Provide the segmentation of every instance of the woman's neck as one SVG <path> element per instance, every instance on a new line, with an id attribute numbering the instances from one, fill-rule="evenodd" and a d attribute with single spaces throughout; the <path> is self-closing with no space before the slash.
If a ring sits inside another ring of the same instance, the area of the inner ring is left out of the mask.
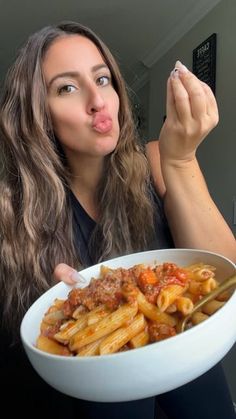
<path id="1" fill-rule="evenodd" d="M 92 157 L 87 158 L 74 155 L 73 159 L 68 160 L 71 172 L 70 187 L 72 191 L 82 206 L 91 218 L 97 221 L 99 215 L 97 205 L 97 190 L 103 171 L 104 159 Z"/>

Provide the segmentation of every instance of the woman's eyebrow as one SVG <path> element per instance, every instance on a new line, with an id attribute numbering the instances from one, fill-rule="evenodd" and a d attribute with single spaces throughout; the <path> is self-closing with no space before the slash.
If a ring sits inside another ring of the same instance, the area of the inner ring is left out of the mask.
<path id="1" fill-rule="evenodd" d="M 54 81 L 58 79 L 67 77 L 76 78 L 80 75 L 79 74 L 77 71 L 69 71 L 65 72 L 59 73 L 52 77 L 50 81 L 49 82 L 48 87 L 50 87 L 54 82 Z"/>
<path id="2" fill-rule="evenodd" d="M 59 73 L 52 77 L 52 78 L 49 82 L 48 87 L 50 87 L 53 83 L 56 80 L 60 78 L 70 77 L 75 78 L 79 78 L 80 74 L 78 71 L 69 71 L 65 72 Z M 98 64 L 94 66 L 91 68 L 91 72 L 93 73 L 101 69 L 109 69 L 107 65 L 103 63 L 104 64 Z"/>

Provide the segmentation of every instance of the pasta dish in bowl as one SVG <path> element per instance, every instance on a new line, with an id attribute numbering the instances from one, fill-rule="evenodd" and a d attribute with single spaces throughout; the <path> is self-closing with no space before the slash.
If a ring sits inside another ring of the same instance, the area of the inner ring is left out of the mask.
<path id="1" fill-rule="evenodd" d="M 33 366 L 43 379 L 60 391 L 72 396 L 87 400 L 100 401 L 125 401 L 148 397 L 171 390 L 196 378 L 217 363 L 230 350 L 236 339 L 235 302 L 235 294 L 229 295 L 222 294 L 193 315 L 187 331 L 179 335 L 178 324 L 184 316 L 190 314 L 195 303 L 236 271 L 234 263 L 222 256 L 209 252 L 187 249 L 170 249 L 144 252 L 117 258 L 81 271 L 88 282 L 81 288 L 73 288 L 61 283 L 52 288 L 39 298 L 26 313 L 21 326 L 22 343 Z M 192 358 L 193 351 L 197 353 L 198 357 Z M 223 340 L 220 330 L 225 331 Z M 102 379 L 103 385 L 98 385 Z"/>

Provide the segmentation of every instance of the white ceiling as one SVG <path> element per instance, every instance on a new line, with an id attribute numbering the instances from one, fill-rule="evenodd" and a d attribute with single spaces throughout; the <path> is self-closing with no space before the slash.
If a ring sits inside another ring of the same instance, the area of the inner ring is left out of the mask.
<path id="1" fill-rule="evenodd" d="M 101 37 L 110 48 L 120 63 L 125 76 L 128 83 L 134 87 L 140 85 L 145 78 L 146 70 L 151 66 L 221 0 L 36 0 L 0 0 L 0 77 L 2 78 L 14 58 L 17 48 L 22 45 L 28 35 L 46 25 L 64 20 L 74 20 L 90 27 Z"/>

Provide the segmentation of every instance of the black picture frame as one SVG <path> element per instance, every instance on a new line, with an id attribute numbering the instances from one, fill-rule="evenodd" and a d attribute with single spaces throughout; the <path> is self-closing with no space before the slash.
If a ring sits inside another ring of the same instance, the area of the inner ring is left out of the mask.
<path id="1" fill-rule="evenodd" d="M 208 84 L 211 88 L 214 94 L 216 89 L 216 59 L 217 39 L 217 35 L 215 32 L 193 50 L 193 63 L 192 70 L 195 75 L 202 81 Z"/>

